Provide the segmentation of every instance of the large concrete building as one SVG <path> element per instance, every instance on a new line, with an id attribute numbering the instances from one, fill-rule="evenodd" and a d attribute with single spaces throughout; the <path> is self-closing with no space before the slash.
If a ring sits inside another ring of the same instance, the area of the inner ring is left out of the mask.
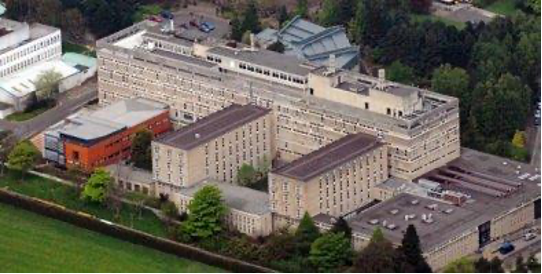
<path id="1" fill-rule="evenodd" d="M 36 23 L 31 25 L 3 18 L 0 18 L 0 78 L 6 77 L 24 69 L 34 64 L 60 58 L 62 54 L 61 37 L 61 33 L 60 29 Z"/>
<path id="2" fill-rule="evenodd" d="M 232 184 L 238 182 L 237 174 L 243 163 L 254 167 L 268 169 L 274 154 L 274 148 L 271 141 L 273 137 L 271 129 L 273 125 L 269 110 L 253 105 L 240 105 L 234 104 L 228 107 L 156 140 L 152 142 L 153 162 L 153 177 L 158 185 L 158 193 L 174 197 L 178 193 L 178 189 L 185 187 L 190 187 L 207 179 L 212 179 Z"/>
<path id="3" fill-rule="evenodd" d="M 339 217 L 349 213 L 372 201 L 370 188 L 388 179 L 387 154 L 386 147 L 375 138 L 364 134 L 353 134 L 345 137 L 320 149 L 272 171 L 269 176 L 269 187 L 271 207 L 276 216 L 276 227 L 281 225 L 280 219 L 285 219 L 281 223 L 292 224 L 307 212 L 312 216 L 323 213 L 332 216 Z"/>
<path id="4" fill-rule="evenodd" d="M 145 21 L 98 41 L 99 75 L 99 99 L 102 104 L 110 104 L 118 100 L 142 96 L 166 103 L 171 106 L 170 117 L 178 123 L 189 123 L 233 104 L 255 104 L 272 110 L 274 124 L 274 141 L 277 151 L 275 159 L 279 162 L 290 162 L 335 141 L 348 134 L 363 133 L 378 137 L 388 146 L 389 172 L 391 176 L 411 180 L 458 157 L 460 153 L 458 99 L 425 90 L 386 81 L 383 75 L 379 78 L 341 70 L 333 67 L 315 67 L 277 53 L 253 48 L 231 48 L 221 41 L 209 39 L 195 41 L 183 38 L 182 31 L 174 35 L 162 33 L 159 25 Z"/>
<path id="5" fill-rule="evenodd" d="M 355 248 L 359 250 L 368 244 L 374 229 L 380 226 L 386 238 L 396 245 L 400 245 L 405 231 L 408 225 L 414 225 L 419 236 L 425 258 L 434 270 L 440 270 L 449 263 L 462 257 L 479 252 L 489 257 L 494 256 L 498 246 L 494 243 L 502 243 L 509 234 L 531 226 L 540 220 L 540 178 L 536 167 L 463 148 L 461 157 L 453 161 L 446 166 L 426 174 L 417 179 L 433 181 L 440 188 L 436 191 L 427 190 L 424 194 L 411 191 L 404 191 L 384 201 L 345 216 L 353 231 L 353 243 Z M 329 229 L 334 221 L 334 216 L 327 214 L 320 214 L 314 217 L 317 225 L 324 229 Z M 524 174 L 529 174 L 527 178 Z"/>

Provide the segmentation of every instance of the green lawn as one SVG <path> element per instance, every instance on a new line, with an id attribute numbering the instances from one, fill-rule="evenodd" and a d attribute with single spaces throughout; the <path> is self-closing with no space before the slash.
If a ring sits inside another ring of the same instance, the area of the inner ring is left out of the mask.
<path id="1" fill-rule="evenodd" d="M 62 46 L 63 53 L 72 52 L 87 55 L 96 58 L 96 52 L 90 49 L 83 45 L 71 43 L 69 42 L 64 42 L 63 41 Z"/>
<path id="2" fill-rule="evenodd" d="M 416 14 L 411 14 L 411 19 L 415 22 L 431 21 L 436 22 L 441 22 L 447 25 L 456 27 L 457 28 L 461 30 L 465 27 L 465 23 L 451 20 L 446 18 L 439 17 L 434 15 Z"/>
<path id="3" fill-rule="evenodd" d="M 23 183 L 18 173 L 7 170 L 6 175 L 0 178 L 0 187 L 6 187 L 10 190 L 33 197 L 51 201 L 71 209 L 88 213 L 103 219 L 109 220 L 123 225 L 161 237 L 167 237 L 166 228 L 162 221 L 158 219 L 155 214 L 147 210 L 143 210 L 139 211 L 135 206 L 123 204 L 118 216 L 111 210 L 104 206 L 90 203 L 81 200 L 75 188 L 61 184 L 60 183 L 29 174 L 25 176 Z"/>
<path id="4" fill-rule="evenodd" d="M 0 203 L 0 272 L 222 272 L 220 269 L 185 259 L 142 246 L 120 240 L 81 228 L 8 205 Z"/>
<path id="5" fill-rule="evenodd" d="M 18 122 L 29 120 L 41 114 L 54 107 L 54 104 L 49 104 L 51 105 L 46 105 L 39 107 L 33 109 L 29 111 L 19 112 L 14 113 L 9 115 L 5 117 L 6 120 Z"/>
<path id="6" fill-rule="evenodd" d="M 516 5 L 514 0 L 498 0 L 493 3 L 483 8 L 485 9 L 495 13 L 507 16 L 510 16 L 514 14 L 518 9 Z"/>

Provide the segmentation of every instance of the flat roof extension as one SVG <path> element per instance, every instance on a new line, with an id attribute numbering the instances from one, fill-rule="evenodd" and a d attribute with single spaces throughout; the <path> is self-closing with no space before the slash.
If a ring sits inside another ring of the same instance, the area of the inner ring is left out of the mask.
<path id="1" fill-rule="evenodd" d="M 243 105 L 234 104 L 224 109 L 211 114 L 193 123 L 167 135 L 156 142 L 158 142 L 185 150 L 189 150 L 212 140 L 228 132 L 244 125 L 267 114 L 271 110 L 254 105 Z"/>
<path id="2" fill-rule="evenodd" d="M 362 155 L 367 152 L 382 146 L 378 139 L 372 136 L 362 133 L 348 135 L 332 143 L 302 157 L 284 166 L 278 168 L 273 171 L 274 173 L 302 181 L 307 181 L 340 165 Z"/>

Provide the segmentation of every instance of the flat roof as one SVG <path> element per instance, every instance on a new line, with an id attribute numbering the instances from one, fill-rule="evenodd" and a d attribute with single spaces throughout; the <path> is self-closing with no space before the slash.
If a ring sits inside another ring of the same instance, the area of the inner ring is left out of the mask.
<path id="1" fill-rule="evenodd" d="M 249 188 L 227 183 L 207 180 L 187 188 L 181 188 L 180 193 L 186 196 L 193 197 L 195 193 L 203 187 L 209 185 L 213 185 L 219 188 L 222 193 L 222 198 L 226 206 L 248 213 L 259 215 L 270 213 L 269 198 L 268 194 L 265 192 L 254 190 Z"/>
<path id="2" fill-rule="evenodd" d="M 232 104 L 232 105 L 219 111 L 213 113 L 195 122 L 165 136 L 156 142 L 165 144 L 185 150 L 191 149 L 208 142 L 226 133 L 244 125 L 267 114 L 270 110 L 252 104 L 244 105 Z"/>
<path id="3" fill-rule="evenodd" d="M 82 115 L 71 119 L 69 124 L 59 130 L 62 135 L 88 141 L 108 136 L 126 128 L 135 126 L 155 117 L 168 109 L 167 105 L 147 99 L 141 98 L 134 98 L 117 102 L 87 115 Z"/>
<path id="4" fill-rule="evenodd" d="M 126 180 L 135 181 L 144 184 L 150 185 L 154 182 L 152 178 L 152 173 L 149 171 L 141 169 L 121 163 L 118 164 L 110 165 L 105 168 L 110 172 L 112 177 L 121 179 Z"/>
<path id="5" fill-rule="evenodd" d="M 349 223 L 354 231 L 370 236 L 376 227 L 381 227 L 386 237 L 395 244 L 400 244 L 404 232 L 409 224 L 415 225 L 424 251 L 428 251 L 437 246 L 471 229 L 475 229 L 480 225 L 525 203 L 540 198 L 540 177 L 535 175 L 524 179 L 518 179 L 523 174 L 529 172 L 540 173 L 534 166 L 509 160 L 496 156 L 468 149 L 463 148 L 459 159 L 453 161 L 448 165 L 459 166 L 475 172 L 481 176 L 489 176 L 498 175 L 495 180 L 504 179 L 521 184 L 519 188 L 503 197 L 497 197 L 472 189 L 456 185 L 447 185 L 441 184 L 444 190 L 451 190 L 468 195 L 468 200 L 459 206 L 440 199 L 406 193 L 403 193 L 360 212 L 348 219 Z M 331 224 L 332 217 L 324 214 L 315 215 L 315 221 Z M 432 214 L 433 223 L 423 222 L 421 217 L 425 215 Z M 416 216 L 405 222 L 405 215 L 412 215 Z M 522 166 L 520 174 L 516 173 L 518 164 Z M 436 205 L 436 209 L 432 210 L 426 206 Z M 392 224 L 397 226 L 393 229 L 386 228 Z M 377 219 L 378 223 L 370 224 Z M 533 180 L 528 179 L 537 177 Z"/>
<path id="6" fill-rule="evenodd" d="M 3 78 L 0 82 L 0 91 L 3 90 L 11 95 L 11 97 L 23 97 L 35 91 L 36 89 L 35 83 L 37 82 L 39 75 L 48 71 L 53 70 L 61 74 L 61 80 L 80 71 L 59 59 L 47 61 L 32 65 L 18 72 Z"/>
<path id="7" fill-rule="evenodd" d="M 229 48 L 229 47 L 218 46 L 208 50 L 208 53 L 220 56 L 223 56 L 241 61 L 256 65 L 258 65 L 287 73 L 293 74 L 304 77 L 308 75 L 312 68 L 308 66 L 303 65 L 303 63 L 296 58 L 290 58 L 280 53 L 263 49 L 258 49 L 254 50 L 248 49 Z"/>
<path id="8" fill-rule="evenodd" d="M 370 151 L 383 145 L 376 137 L 361 133 L 348 135 L 338 140 L 304 156 L 286 165 L 273 170 L 274 173 L 302 181 L 307 181 L 334 168 L 343 164 Z"/>

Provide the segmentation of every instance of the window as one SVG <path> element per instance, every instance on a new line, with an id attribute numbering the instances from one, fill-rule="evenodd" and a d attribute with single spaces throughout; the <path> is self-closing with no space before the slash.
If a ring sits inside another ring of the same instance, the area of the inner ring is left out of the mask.
<path id="1" fill-rule="evenodd" d="M 367 101 L 365 104 L 365 109 L 369 109 L 369 104 Z"/>

